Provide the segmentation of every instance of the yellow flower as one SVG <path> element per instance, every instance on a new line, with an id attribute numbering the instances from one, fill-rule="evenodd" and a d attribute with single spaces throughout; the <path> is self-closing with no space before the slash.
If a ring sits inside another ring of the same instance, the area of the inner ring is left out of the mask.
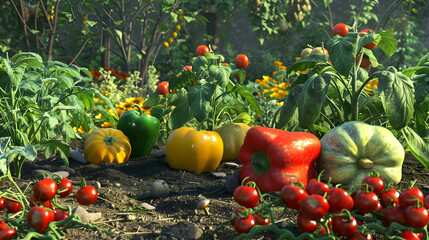
<path id="1" fill-rule="evenodd" d="M 102 128 L 111 128 L 114 126 L 109 122 L 103 122 L 101 125 Z"/>
<path id="2" fill-rule="evenodd" d="M 275 75 L 277 72 L 278 71 L 273 71 L 272 75 Z"/>
<path id="3" fill-rule="evenodd" d="M 285 71 L 286 70 L 286 66 L 279 66 L 279 68 L 280 70 Z"/>
<path id="4" fill-rule="evenodd" d="M 283 106 L 284 102 L 277 102 L 276 105 L 279 106 Z"/>
<path id="5" fill-rule="evenodd" d="M 103 117 L 104 116 L 100 113 L 95 116 L 93 117 L 97 119 L 102 119 Z"/>
<path id="6" fill-rule="evenodd" d="M 100 93 L 106 96 L 110 95 L 111 93 L 107 91 L 102 91 L 104 90 L 100 91 Z"/>
<path id="7" fill-rule="evenodd" d="M 277 67 L 279 67 L 283 65 L 283 63 L 279 61 L 274 61 L 274 65 Z"/>
<path id="8" fill-rule="evenodd" d="M 297 61 L 301 59 L 301 57 L 295 57 L 295 61 Z"/>

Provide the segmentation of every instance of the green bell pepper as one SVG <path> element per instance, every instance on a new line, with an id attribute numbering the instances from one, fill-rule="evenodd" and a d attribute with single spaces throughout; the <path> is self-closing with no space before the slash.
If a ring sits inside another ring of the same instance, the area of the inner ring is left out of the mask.
<path id="1" fill-rule="evenodd" d="M 150 116 L 144 113 L 142 113 L 142 109 L 137 105 L 133 105 L 133 107 L 138 107 L 139 111 L 133 110 L 128 110 L 122 114 L 119 120 L 116 128 L 120 130 L 129 138 L 131 146 L 132 151 L 130 157 L 132 158 L 144 156 L 148 155 L 150 153 L 158 138 L 160 130 L 160 124 L 159 120 L 155 117 Z"/>

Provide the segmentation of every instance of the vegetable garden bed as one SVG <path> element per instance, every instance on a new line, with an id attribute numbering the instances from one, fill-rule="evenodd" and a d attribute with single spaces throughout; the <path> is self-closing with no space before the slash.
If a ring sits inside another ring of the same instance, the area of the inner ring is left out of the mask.
<path id="1" fill-rule="evenodd" d="M 219 177 L 209 173 L 198 174 L 186 171 L 178 171 L 169 167 L 165 156 L 151 157 L 134 158 L 123 164 L 97 166 L 93 164 L 84 164 L 70 160 L 71 172 L 69 178 L 77 187 L 80 181 L 80 177 L 84 177 L 89 185 L 99 182 L 101 186 L 98 190 L 99 197 L 93 205 L 83 207 L 90 212 L 101 212 L 102 218 L 95 221 L 95 225 L 110 231 L 111 235 L 105 233 L 84 228 L 68 229 L 63 239 L 169 239 L 176 238 L 192 239 L 196 236 L 201 236 L 200 239 L 226 239 L 237 235 L 230 223 L 221 227 L 221 223 L 229 220 L 233 209 L 238 206 L 233 199 L 232 194 L 225 189 L 225 182 L 238 168 L 222 162 L 215 172 L 220 173 L 225 173 L 225 177 Z M 416 180 L 415 186 L 421 189 L 425 195 L 429 194 L 429 171 L 411 155 L 407 153 L 403 167 L 403 177 L 401 181 L 395 188 L 399 190 L 408 188 L 409 183 Z M 54 158 L 47 159 L 40 157 L 33 162 L 26 161 L 23 166 L 22 173 L 23 178 L 15 180 L 22 190 L 32 181 L 29 177 L 34 169 L 41 169 L 51 171 L 57 171 L 63 164 L 62 160 Z M 160 198 L 146 198 L 152 183 L 156 180 L 164 180 L 168 185 L 171 191 L 168 196 Z M 296 222 L 296 213 L 292 210 L 288 210 L 291 212 L 276 225 L 283 227 L 292 222 Z M 202 211 L 196 209 L 198 202 L 204 198 L 210 199 L 209 215 Z M 64 205 L 69 205 L 73 208 L 78 206 L 73 197 L 62 199 Z M 73 149 L 83 150 L 83 141 L 75 141 L 72 145 Z M 140 207 L 142 203 L 147 203 L 155 207 L 155 210 L 144 210 Z M 299 234 L 299 230 L 295 227 L 290 227 L 291 232 Z M 268 235 L 263 239 L 276 239 L 275 235 Z M 2 182 L 1 190 L 6 189 L 5 182 Z M 71 194 L 74 196 L 78 188 L 76 187 Z M 2 211 L 0 218 L 4 219 L 5 215 Z M 160 150 L 155 148 L 154 152 Z M 240 164 L 238 160 L 234 163 Z"/>

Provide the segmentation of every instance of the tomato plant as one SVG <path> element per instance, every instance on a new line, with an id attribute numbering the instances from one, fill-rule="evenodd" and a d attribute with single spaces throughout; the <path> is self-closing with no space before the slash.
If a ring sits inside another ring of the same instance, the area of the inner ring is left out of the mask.
<path id="1" fill-rule="evenodd" d="M 324 217 L 328 212 L 330 207 L 328 201 L 322 196 L 317 194 L 313 194 L 304 197 L 301 202 L 300 208 L 302 212 L 307 219 L 314 220 L 318 220 Z"/>
<path id="2" fill-rule="evenodd" d="M 234 199 L 238 204 L 247 208 L 251 208 L 255 207 L 258 203 L 259 199 L 259 194 L 256 188 L 248 186 L 240 186 L 235 189 L 235 190 L 233 195 Z"/>
<path id="3" fill-rule="evenodd" d="M 84 205 L 90 205 L 94 203 L 97 199 L 98 194 L 96 189 L 92 186 L 87 186 L 78 190 L 76 194 L 76 199 L 79 204 Z"/>
<path id="4" fill-rule="evenodd" d="M 205 54 L 210 52 L 209 48 L 205 45 L 201 45 L 197 47 L 196 51 L 196 55 L 199 56 L 204 56 Z"/>
<path id="5" fill-rule="evenodd" d="M 164 82 L 159 83 L 156 89 L 157 93 L 160 95 L 166 95 L 168 93 L 169 89 L 169 83 L 166 81 L 162 81 Z"/>
<path id="6" fill-rule="evenodd" d="M 369 60 L 368 56 L 365 54 L 364 54 L 360 64 L 359 66 L 362 68 L 366 69 L 367 68 L 372 64 Z M 360 60 L 361 56 L 362 55 L 358 55 L 355 60 L 356 64 L 358 64 Z"/>
<path id="7" fill-rule="evenodd" d="M 9 199 L 5 199 L 4 204 L 4 208 L 8 210 L 11 213 L 15 213 L 21 210 L 22 207 L 20 203 L 16 201 L 12 200 L 12 199 L 17 199 L 15 198 Z"/>
<path id="8" fill-rule="evenodd" d="M 38 232 L 41 233 L 45 230 L 49 223 L 54 220 L 54 216 L 52 211 L 46 209 L 41 207 L 35 206 L 30 209 L 26 217 L 28 224 Z"/>
<path id="9" fill-rule="evenodd" d="M 188 65 L 186 66 L 181 70 L 186 70 L 190 72 L 192 72 L 192 66 Z"/>
<path id="10" fill-rule="evenodd" d="M 339 23 L 335 25 L 332 31 L 332 36 L 338 35 L 342 37 L 344 37 L 349 33 L 349 29 L 348 26 L 343 23 Z"/>
<path id="11" fill-rule="evenodd" d="M 46 178 L 41 180 L 33 186 L 33 194 L 39 199 L 43 201 L 49 200 L 53 198 L 57 192 L 58 188 L 57 184 L 54 180 L 49 178 Z"/>
<path id="12" fill-rule="evenodd" d="M 48 208 L 52 208 L 52 204 L 51 200 L 39 200 L 39 198 L 38 198 L 33 194 L 31 194 L 30 197 L 30 207 L 38 206 L 42 206 Z"/>
<path id="13" fill-rule="evenodd" d="M 301 202 L 304 197 L 309 195 L 304 189 L 290 185 L 285 185 L 281 190 L 280 192 L 280 196 L 288 208 L 299 210 Z"/>
<path id="14" fill-rule="evenodd" d="M 71 181 L 67 178 L 62 178 L 61 182 L 58 185 L 58 194 L 60 198 L 63 198 L 69 196 L 73 189 L 73 186 Z"/>

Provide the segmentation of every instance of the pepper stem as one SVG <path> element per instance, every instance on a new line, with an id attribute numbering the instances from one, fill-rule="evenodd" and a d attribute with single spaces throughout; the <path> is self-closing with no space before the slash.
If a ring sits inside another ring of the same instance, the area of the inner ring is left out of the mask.
<path id="1" fill-rule="evenodd" d="M 108 145 L 113 145 L 116 141 L 117 140 L 113 137 L 109 135 L 107 135 L 103 138 L 105 139 L 103 139 L 107 146 Z"/>
<path id="2" fill-rule="evenodd" d="M 253 169 L 257 175 L 261 175 L 264 174 L 269 171 L 270 167 L 270 162 L 267 155 L 263 152 L 255 152 L 252 157 L 251 162 L 253 166 Z"/>
<path id="3" fill-rule="evenodd" d="M 365 169 L 369 169 L 373 167 L 373 161 L 369 160 L 371 159 L 365 158 L 359 158 L 357 162 L 358 166 Z"/>
<path id="4" fill-rule="evenodd" d="M 139 115 L 141 116 L 143 112 L 141 107 L 137 104 L 133 104 L 135 105 L 132 105 L 132 109 L 133 108 L 137 107 L 138 109 Z"/>

